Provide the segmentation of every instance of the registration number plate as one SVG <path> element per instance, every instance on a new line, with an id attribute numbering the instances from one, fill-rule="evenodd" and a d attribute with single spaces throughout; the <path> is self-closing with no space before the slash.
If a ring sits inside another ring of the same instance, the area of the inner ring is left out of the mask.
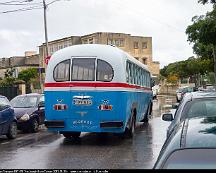
<path id="1" fill-rule="evenodd" d="M 74 105 L 92 105 L 92 100 L 88 99 L 74 99 L 73 102 Z"/>

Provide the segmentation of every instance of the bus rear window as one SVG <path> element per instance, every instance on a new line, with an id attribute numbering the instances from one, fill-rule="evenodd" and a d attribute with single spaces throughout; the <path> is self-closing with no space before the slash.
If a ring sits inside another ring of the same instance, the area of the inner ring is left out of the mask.
<path id="1" fill-rule="evenodd" d="M 66 60 L 64 61 L 63 61 L 58 64 L 57 65 L 54 70 L 54 80 L 58 82 L 65 81 L 69 81 L 70 71 L 70 60 Z"/>
<path id="2" fill-rule="evenodd" d="M 111 65 L 105 61 L 98 59 L 97 62 L 97 81 L 103 81 L 108 82 L 112 80 L 114 75 L 113 69 Z"/>
<path id="3" fill-rule="evenodd" d="M 72 81 L 94 81 L 95 79 L 95 59 L 93 58 L 74 58 L 72 61 Z"/>

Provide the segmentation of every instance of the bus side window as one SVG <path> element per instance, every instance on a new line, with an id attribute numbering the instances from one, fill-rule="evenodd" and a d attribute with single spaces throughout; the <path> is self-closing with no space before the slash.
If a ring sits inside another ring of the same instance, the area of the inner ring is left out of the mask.
<path id="1" fill-rule="evenodd" d="M 69 59 L 64 61 L 63 61 L 59 63 L 58 63 L 54 69 L 53 77 L 55 81 L 60 82 L 65 81 L 69 81 L 70 79 L 70 64 L 71 60 Z"/>
<path id="2" fill-rule="evenodd" d="M 133 64 L 129 63 L 129 83 L 132 84 L 133 84 L 133 72 L 132 65 Z"/>
<path id="3" fill-rule="evenodd" d="M 147 73 L 148 72 L 144 71 L 144 85 L 146 88 L 147 84 L 147 80 L 146 79 Z"/>
<path id="4" fill-rule="evenodd" d="M 114 72 L 112 66 L 107 62 L 103 60 L 98 59 L 97 62 L 97 81 L 103 81 L 107 82 L 112 81 L 114 74 Z"/>
<path id="5" fill-rule="evenodd" d="M 129 66 L 129 62 L 126 62 L 126 82 L 129 83 L 129 80 L 130 76 L 129 78 L 130 73 L 129 69 L 130 71 Z"/>

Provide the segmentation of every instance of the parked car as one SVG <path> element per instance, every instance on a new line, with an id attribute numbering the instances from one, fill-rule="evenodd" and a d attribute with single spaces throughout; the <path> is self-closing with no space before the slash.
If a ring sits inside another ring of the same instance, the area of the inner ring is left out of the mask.
<path id="1" fill-rule="evenodd" d="M 197 92 L 195 93 L 187 94 L 179 105 L 173 120 L 172 114 L 163 114 L 163 120 L 168 121 L 173 121 L 169 129 L 170 131 L 154 166 L 155 169 L 184 169 L 191 168 L 195 169 L 206 168 L 216 168 L 216 156 L 215 158 L 216 150 L 216 98 L 216 92 Z"/>
<path id="2" fill-rule="evenodd" d="M 17 96 L 11 100 L 11 103 L 14 108 L 15 113 L 18 123 L 18 129 L 26 132 L 29 131 L 33 132 L 37 132 L 39 128 L 39 125 L 43 124 L 45 119 L 44 102 L 44 94 L 32 93 L 30 94 L 21 95 Z"/>
<path id="3" fill-rule="evenodd" d="M 176 109 L 175 114 L 169 113 L 165 113 L 162 115 L 162 119 L 165 121 L 170 121 L 171 123 L 168 128 L 167 131 L 167 137 L 174 131 L 185 118 L 187 118 L 188 113 L 186 112 L 188 111 L 187 109 L 188 105 L 193 104 L 191 103 L 197 102 L 201 100 L 216 99 L 216 92 L 208 92 L 201 91 L 197 92 L 187 93 L 183 99 L 178 105 L 176 103 Z M 196 112 L 197 110 L 196 114 L 202 114 L 203 103 L 199 105 L 197 105 Z M 215 107 L 216 109 L 216 106 Z"/>
<path id="4" fill-rule="evenodd" d="M 179 102 L 180 102 L 186 93 L 188 93 L 193 92 L 198 90 L 194 87 L 184 86 L 186 87 L 180 87 L 180 88 L 176 90 L 176 101 Z"/>
<path id="5" fill-rule="evenodd" d="M 5 135 L 10 139 L 12 139 L 16 138 L 17 132 L 17 121 L 15 116 L 14 111 L 8 99 L 4 96 L 0 96 L 0 135 Z"/>

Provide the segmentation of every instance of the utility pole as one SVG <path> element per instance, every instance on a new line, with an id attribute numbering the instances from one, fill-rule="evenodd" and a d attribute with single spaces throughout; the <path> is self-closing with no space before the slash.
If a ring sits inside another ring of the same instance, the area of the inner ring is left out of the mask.
<path id="1" fill-rule="evenodd" d="M 44 25 L 45 33 L 45 37 L 46 47 L 45 45 L 46 53 L 46 57 L 50 56 L 49 55 L 48 48 L 48 42 L 47 27 L 47 23 L 46 12 L 47 6 L 45 0 L 43 0 L 44 15 Z"/>
<path id="2" fill-rule="evenodd" d="M 47 6 L 45 0 L 43 0 L 44 17 L 44 22 L 45 38 L 45 57 L 48 57 L 49 56 L 48 41 L 47 26 L 47 19 L 46 14 Z M 41 65 L 42 65 L 40 61 L 40 58 L 39 61 L 39 73 L 40 87 L 43 93 L 44 88 L 42 82 L 42 70 L 41 72 L 42 68 Z M 44 60 L 45 59 L 42 59 L 42 63 Z"/>
<path id="3" fill-rule="evenodd" d="M 216 46 L 212 45 L 213 52 L 214 62 L 214 77 L 215 81 L 214 82 L 214 87 L 216 91 L 216 52 L 215 47 Z"/>

